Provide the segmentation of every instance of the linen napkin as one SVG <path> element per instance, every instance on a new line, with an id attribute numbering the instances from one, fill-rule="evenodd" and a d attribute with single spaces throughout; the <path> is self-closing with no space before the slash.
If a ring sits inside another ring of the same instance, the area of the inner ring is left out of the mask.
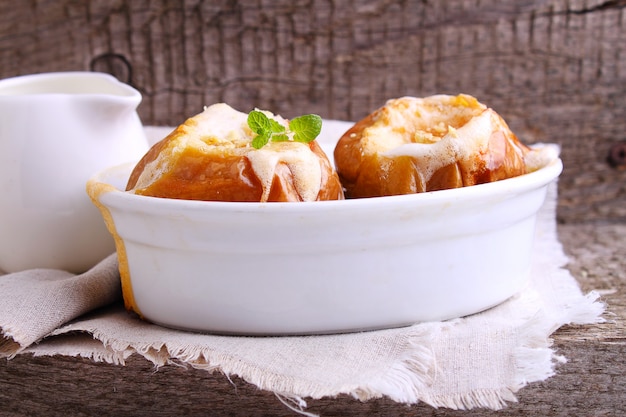
<path id="1" fill-rule="evenodd" d="M 414 404 L 421 401 L 437 407 L 468 409 L 479 407 L 498 409 L 515 400 L 515 393 L 528 383 L 543 380 L 555 374 L 555 365 L 566 360 L 551 348 L 550 335 L 563 324 L 588 324 L 602 321 L 603 306 L 596 293 L 582 294 L 577 283 L 563 266 L 568 262 L 556 235 L 556 183 L 538 217 L 530 283 L 520 293 L 498 306 L 478 314 L 444 322 L 423 323 L 401 328 L 348 334 L 289 337 L 245 337 L 206 335 L 169 329 L 146 323 L 124 310 L 120 301 L 115 258 L 111 256 L 83 276 L 72 276 L 61 271 L 40 270 L 0 276 L 0 330 L 4 339 L 0 355 L 9 356 L 21 353 L 40 355 L 74 355 L 121 365 L 130 355 L 139 354 L 159 367 L 174 363 L 237 376 L 262 389 L 274 392 L 284 403 L 298 411 L 305 412 L 306 398 L 318 398 L 349 394 L 363 401 L 384 396 L 401 403 Z"/>
<path id="2" fill-rule="evenodd" d="M 112 303 L 121 298 L 121 288 L 116 254 L 112 254 L 86 273 L 77 275 L 64 271 L 49 269 L 34 269 L 0 276 L 0 356 L 12 356 L 49 334 L 56 329 L 82 314 Z"/>

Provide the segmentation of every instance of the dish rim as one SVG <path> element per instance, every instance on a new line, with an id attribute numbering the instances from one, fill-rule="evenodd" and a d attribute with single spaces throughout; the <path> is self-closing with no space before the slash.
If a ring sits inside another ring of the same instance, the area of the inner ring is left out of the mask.
<path id="1" fill-rule="evenodd" d="M 103 204 L 118 207 L 158 207 L 162 209 L 207 210 L 222 210 L 248 212 L 300 212 L 345 209 L 356 209 L 369 206 L 412 204 L 433 205 L 463 199 L 491 198 L 502 195 L 523 193 L 530 190 L 539 188 L 558 178 L 563 169 L 562 159 L 557 157 L 538 170 L 514 177 L 492 182 L 457 188 L 410 194 L 322 201 L 296 202 L 237 202 L 189 200 L 137 195 L 118 188 L 119 181 L 126 181 L 128 177 L 122 178 L 124 174 L 129 174 L 135 164 L 131 162 L 107 168 L 92 176 L 87 183 L 87 189 L 101 185 L 107 187 L 98 197 Z"/>

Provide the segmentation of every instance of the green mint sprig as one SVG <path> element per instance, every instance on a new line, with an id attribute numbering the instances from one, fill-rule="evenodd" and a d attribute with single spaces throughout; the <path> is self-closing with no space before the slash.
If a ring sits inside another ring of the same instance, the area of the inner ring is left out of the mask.
<path id="1" fill-rule="evenodd" d="M 247 123 L 250 128 L 257 135 L 253 138 L 252 145 L 255 149 L 259 149 L 266 145 L 269 141 L 288 141 L 291 135 L 294 141 L 299 142 L 308 143 L 312 141 L 320 134 L 322 125 L 322 120 L 320 116 L 313 114 L 300 116 L 290 120 L 288 129 L 275 120 L 268 118 L 262 111 L 254 110 L 249 113 Z"/>

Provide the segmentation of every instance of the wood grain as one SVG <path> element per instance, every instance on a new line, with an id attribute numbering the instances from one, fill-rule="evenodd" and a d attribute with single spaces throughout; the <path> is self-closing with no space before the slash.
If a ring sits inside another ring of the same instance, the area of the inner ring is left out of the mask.
<path id="1" fill-rule="evenodd" d="M 559 232 L 572 261 L 570 268 L 585 290 L 598 289 L 609 307 L 608 322 L 594 326 L 561 328 L 555 335 L 555 348 L 569 359 L 552 379 L 528 386 L 518 393 L 519 402 L 499 412 L 437 410 L 423 404 L 408 407 L 383 399 L 363 403 L 348 397 L 308 401 L 308 411 L 326 416 L 370 415 L 423 416 L 626 416 L 625 320 L 626 312 L 626 167 L 606 160 L 626 143 L 626 0 L 442 0 L 438 1 L 338 0 L 184 0 L 44 0 L 26 2 L 0 2 L 0 78 L 39 72 L 85 70 L 109 72 L 140 90 L 145 98 L 138 111 L 146 125 L 176 125 L 213 102 L 224 101 L 244 111 L 260 106 L 289 117 L 314 111 L 326 118 L 357 120 L 395 96 L 470 93 L 500 112 L 523 141 L 560 143 L 565 169 L 560 181 Z M 280 416 L 295 415 L 268 392 L 261 391 L 239 379 L 171 365 L 157 370 L 140 357 L 131 357 L 125 367 L 60 356 L 35 358 L 24 355 L 0 363 L 0 416 L 168 416 L 175 415 Z"/>
<path id="2" fill-rule="evenodd" d="M 626 416 L 626 328 L 626 225 L 564 225 L 559 228 L 560 237 L 571 260 L 569 267 L 585 292 L 598 289 L 608 306 L 607 323 L 590 326 L 565 326 L 554 334 L 554 348 L 569 361 L 558 366 L 556 375 L 540 383 L 532 383 L 517 393 L 518 401 L 499 411 L 476 410 L 460 411 L 433 408 L 425 404 L 406 406 L 384 398 L 363 402 L 344 395 L 337 398 L 307 399 L 307 411 L 326 417 L 337 416 L 403 416 L 466 417 L 470 416 L 503 417 L 539 416 L 552 417 L 591 416 Z M 218 373 L 210 373 L 169 364 L 157 370 L 146 360 L 137 356 L 130 358 L 125 367 L 62 356 L 33 358 L 29 355 L 19 355 L 13 359 L 0 361 L 0 415 L 4 417 L 44 416 L 123 416 L 127 417 L 152 416 L 296 416 L 271 393 L 260 390 L 236 377 L 229 379 Z"/>
<path id="3" fill-rule="evenodd" d="M 145 98 L 139 110 L 144 123 L 152 125 L 176 125 L 213 102 L 224 101 L 245 112 L 260 106 L 290 117 L 314 111 L 326 118 L 357 120 L 381 105 L 390 97 L 463 92 L 474 95 L 501 113 L 525 142 L 559 142 L 566 169 L 561 178 L 560 222 L 626 221 L 626 170 L 606 163 L 613 146 L 626 143 L 626 0 L 523 0 L 504 2 L 493 0 L 389 1 L 287 0 L 187 1 L 145 0 L 97 0 L 81 1 L 0 2 L 0 78 L 45 71 L 92 70 L 110 72 L 139 89 Z"/>

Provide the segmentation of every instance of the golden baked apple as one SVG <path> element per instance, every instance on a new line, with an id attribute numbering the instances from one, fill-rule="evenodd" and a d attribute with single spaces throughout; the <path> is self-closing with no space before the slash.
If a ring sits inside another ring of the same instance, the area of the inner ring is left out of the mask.
<path id="1" fill-rule="evenodd" d="M 499 115 L 472 96 L 462 94 L 457 96 L 437 95 L 424 98 L 404 97 L 390 100 L 383 106 L 359 121 L 340 138 L 334 152 L 335 165 L 348 198 L 396 195 L 455 188 L 490 182 L 521 175 L 527 172 L 524 156 L 531 150 L 519 141 Z"/>
<path id="2" fill-rule="evenodd" d="M 225 104 L 219 103 L 208 107 L 201 113 L 187 120 L 161 141 L 155 144 L 138 163 L 131 174 L 126 190 L 141 195 L 179 199 L 242 202 L 277 202 L 331 200 L 343 199 L 343 190 L 338 177 L 328 158 L 313 138 L 320 132 L 321 120 L 317 115 L 320 125 L 311 127 L 305 116 L 288 121 L 271 113 L 256 110 L 248 114 L 240 112 Z"/>

